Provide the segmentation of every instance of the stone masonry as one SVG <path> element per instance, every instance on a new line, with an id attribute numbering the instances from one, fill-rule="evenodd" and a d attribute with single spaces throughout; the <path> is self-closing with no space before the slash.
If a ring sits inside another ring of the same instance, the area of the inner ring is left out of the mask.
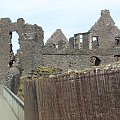
<path id="1" fill-rule="evenodd" d="M 19 36 L 19 40 L 18 40 L 20 47 L 19 52 L 19 56 L 20 64 L 22 65 L 23 73 L 24 74 L 28 73 L 30 70 L 36 66 L 36 64 L 42 64 L 42 60 L 40 59 L 41 53 L 41 49 L 43 45 L 43 41 L 44 33 L 41 27 L 40 27 L 35 24 L 36 25 L 25 24 L 25 22 L 23 18 L 20 18 L 16 21 L 18 22 L 12 23 L 10 19 L 11 18 L 1 18 L 0 23 L 0 58 L 0 80 L 2 83 L 5 78 L 6 73 L 10 66 L 11 68 L 12 66 L 12 65 L 15 61 L 15 56 L 12 50 L 12 41 L 11 43 L 12 36 L 12 32 L 15 31 Z M 39 56 L 39 59 L 36 58 Z"/>
<path id="2" fill-rule="evenodd" d="M 28 73 L 33 69 L 38 66 L 49 66 L 58 67 L 64 71 L 62 72 L 67 72 L 69 69 L 74 70 L 78 70 L 83 69 L 92 65 L 106 64 L 114 61 L 119 59 L 120 53 L 120 31 L 116 25 L 115 27 L 115 24 L 112 18 L 111 18 L 109 10 L 101 10 L 101 15 L 97 22 L 88 31 L 84 33 L 80 33 L 74 34 L 74 36 L 69 39 L 69 42 L 67 39 L 61 30 L 62 29 L 57 29 L 48 40 L 44 45 L 44 32 L 42 28 L 36 24 L 32 25 L 25 23 L 24 19 L 22 18 L 17 19 L 17 22 L 12 23 L 12 21 L 8 18 L 1 18 L 0 23 L 0 64 L 0 80 L 2 83 L 5 79 L 6 74 L 8 70 L 12 67 L 12 65 L 18 61 L 22 69 L 22 74 L 24 75 Z M 15 56 L 12 49 L 12 41 L 11 43 L 12 36 L 12 32 L 15 32 L 14 31 L 19 35 L 19 39 L 18 40 L 20 47 L 20 48 Z"/>
<path id="3" fill-rule="evenodd" d="M 119 59 L 120 49 L 120 31 L 116 25 L 115 27 L 115 24 L 110 14 L 109 10 L 102 10 L 101 13 L 101 15 L 97 22 L 91 27 L 89 31 L 84 33 L 80 33 L 74 34 L 74 36 L 69 39 L 69 42 L 67 48 L 60 49 L 60 51 L 57 47 L 56 50 L 50 50 L 49 47 L 46 53 L 46 46 L 44 51 L 44 48 L 43 50 L 43 56 L 44 66 L 51 66 L 60 67 L 64 72 L 70 69 L 75 70 L 75 69 L 78 70 L 83 69 L 92 65 L 107 64 L 116 60 L 117 59 Z M 52 38 L 48 39 L 47 44 L 48 42 L 54 45 L 55 44 L 57 40 L 55 34 L 54 35 L 53 33 Z M 54 43 L 53 41 L 54 38 Z"/>
<path id="4" fill-rule="evenodd" d="M 57 50 L 60 50 L 67 47 L 68 45 L 68 40 L 67 39 L 61 30 L 62 29 L 57 29 L 51 36 L 48 40 L 47 39 L 46 45 L 53 45 L 51 46 L 55 45 L 53 46 L 59 49 Z"/>

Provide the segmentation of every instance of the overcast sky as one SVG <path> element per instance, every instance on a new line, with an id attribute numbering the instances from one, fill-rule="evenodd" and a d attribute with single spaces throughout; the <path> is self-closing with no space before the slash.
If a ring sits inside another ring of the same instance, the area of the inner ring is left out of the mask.
<path id="1" fill-rule="evenodd" d="M 24 18 L 25 22 L 28 23 L 32 24 L 36 24 L 42 27 L 45 33 L 45 42 L 57 28 L 62 29 L 63 32 L 66 36 L 68 38 L 72 36 L 76 33 L 81 32 L 87 32 L 91 27 L 97 21 L 100 16 L 100 14 L 101 10 L 108 9 L 110 10 L 111 15 L 115 22 L 118 27 L 120 28 L 120 0 L 0 0 L 0 4 L 1 4 L 0 8 L 1 14 L 1 18 L 6 17 L 7 17 L 11 18 L 12 22 L 14 22 L 18 19 L 16 18 Z"/>

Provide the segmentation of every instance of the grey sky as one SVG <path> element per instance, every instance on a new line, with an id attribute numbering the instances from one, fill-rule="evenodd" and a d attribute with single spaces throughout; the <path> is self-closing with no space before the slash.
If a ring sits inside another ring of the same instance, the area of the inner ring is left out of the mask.
<path id="1" fill-rule="evenodd" d="M 105 9 L 109 9 L 112 16 L 115 22 L 118 27 L 120 26 L 120 17 L 119 13 L 120 9 L 120 0 L 18 0 L 0 0 L 1 7 L 0 8 L 1 14 L 1 18 L 4 17 L 10 17 L 13 22 L 16 21 L 17 18 L 21 18 L 21 17 L 25 19 L 26 23 L 41 25 L 45 33 L 45 42 L 57 28 L 62 29 L 62 30 L 68 39 L 70 37 L 75 33 L 88 31 L 91 26 L 94 25 L 94 24 L 100 16 L 100 14 L 101 10 Z"/>

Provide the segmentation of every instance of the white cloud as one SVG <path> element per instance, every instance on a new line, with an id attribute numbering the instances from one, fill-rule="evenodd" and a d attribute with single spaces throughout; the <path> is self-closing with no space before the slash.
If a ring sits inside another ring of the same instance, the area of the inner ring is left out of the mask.
<path id="1" fill-rule="evenodd" d="M 53 33 L 57 28 L 62 28 L 65 32 L 67 36 L 71 36 L 76 32 L 83 32 L 88 30 L 100 16 L 100 11 L 103 9 L 110 9 L 110 10 L 112 14 L 110 15 L 114 16 L 114 20 L 118 23 L 115 24 L 120 25 L 119 20 L 120 17 L 118 11 L 120 11 L 120 6 L 119 8 L 120 2 L 120 0 L 9 0 L 3 1 L 5 0 L 0 0 L 1 5 L 0 9 L 1 13 L 1 17 L 10 17 L 10 18 L 15 20 L 16 19 L 19 17 L 24 17 L 25 21 L 29 23 L 35 23 L 42 26 L 45 31 L 45 38 L 47 39 L 48 36 L 50 36 L 52 30 Z"/>

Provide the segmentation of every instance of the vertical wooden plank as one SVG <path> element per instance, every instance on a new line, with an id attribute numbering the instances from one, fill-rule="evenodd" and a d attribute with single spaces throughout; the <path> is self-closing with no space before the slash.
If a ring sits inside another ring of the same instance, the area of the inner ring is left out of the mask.
<path id="1" fill-rule="evenodd" d="M 33 119 L 38 120 L 39 120 L 38 113 L 38 108 L 36 96 L 36 93 L 34 81 L 28 80 L 29 81 L 25 81 L 25 120 L 35 120 Z"/>

